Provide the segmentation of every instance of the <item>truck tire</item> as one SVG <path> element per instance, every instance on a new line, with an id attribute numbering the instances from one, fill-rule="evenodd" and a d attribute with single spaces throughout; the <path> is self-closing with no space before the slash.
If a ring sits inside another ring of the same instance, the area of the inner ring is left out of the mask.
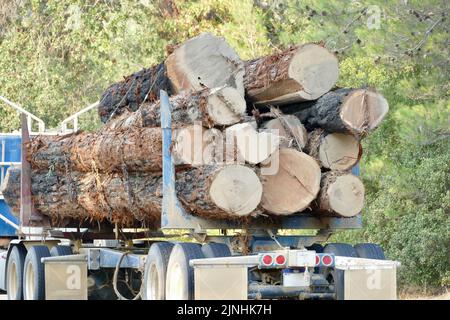
<path id="1" fill-rule="evenodd" d="M 142 290 L 142 300 L 165 300 L 165 290 L 167 269 L 170 255 L 174 244 L 167 242 L 159 242 L 151 245 L 146 261 L 145 266 Z"/>
<path id="2" fill-rule="evenodd" d="M 166 280 L 166 300 L 194 300 L 194 272 L 193 268 L 189 266 L 189 260 L 204 258 L 201 248 L 201 245 L 193 243 L 178 243 L 173 247 L 168 264 Z"/>
<path id="3" fill-rule="evenodd" d="M 386 260 L 383 250 L 378 244 L 366 243 L 362 243 L 354 245 L 354 249 L 355 249 L 359 258 L 375 259 L 380 260 Z"/>
<path id="4" fill-rule="evenodd" d="M 225 244 L 221 243 L 208 243 L 203 245 L 201 249 L 203 254 L 205 258 L 228 257 L 231 256 L 231 252 L 229 247 Z"/>
<path id="5" fill-rule="evenodd" d="M 344 300 L 344 271 L 333 268 L 321 268 L 321 273 L 323 273 L 329 282 L 334 285 L 335 289 L 335 300 Z M 330 243 L 325 246 L 323 252 L 326 253 L 331 253 L 337 256 L 353 257 L 357 258 L 358 256 L 355 249 L 351 245 L 343 243 Z"/>
<path id="6" fill-rule="evenodd" d="M 41 261 L 41 258 L 48 257 L 50 256 L 50 252 L 47 246 L 34 246 L 29 249 L 25 259 L 24 269 L 23 276 L 23 290 L 24 300 L 45 300 L 45 282 L 44 265 Z"/>
<path id="7" fill-rule="evenodd" d="M 27 253 L 24 247 L 20 246 L 14 246 L 12 249 L 8 258 L 6 272 L 6 282 L 7 300 L 23 300 L 23 274 L 25 258 Z"/>
<path id="8" fill-rule="evenodd" d="M 51 247 L 50 254 L 52 256 L 61 256 L 72 255 L 73 253 L 71 246 L 65 245 L 57 245 L 52 248 Z"/>

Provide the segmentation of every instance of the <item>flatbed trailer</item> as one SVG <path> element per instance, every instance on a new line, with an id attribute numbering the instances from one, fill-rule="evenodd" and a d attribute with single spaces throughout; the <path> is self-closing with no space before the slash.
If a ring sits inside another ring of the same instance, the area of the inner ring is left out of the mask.
<path id="1" fill-rule="evenodd" d="M 178 200 L 175 190 L 176 183 L 174 163 L 170 149 L 172 141 L 171 108 L 167 94 L 161 91 L 161 127 L 163 134 L 163 200 L 161 216 L 161 229 L 157 231 L 139 230 L 120 230 L 117 226 L 100 231 L 88 228 L 62 229 L 51 229 L 45 222 L 45 217 L 38 217 L 31 209 L 29 185 L 31 181 L 29 166 L 22 152 L 21 216 L 17 239 L 11 240 L 6 250 L 0 253 L 0 290 L 6 290 L 9 299 L 137 299 L 152 300 L 177 299 L 396 299 L 396 272 L 399 262 L 386 260 L 380 246 L 373 244 L 361 244 L 355 245 L 330 243 L 322 246 L 335 231 L 362 228 L 361 214 L 350 218 L 325 217 L 311 213 L 304 213 L 273 219 L 265 217 L 251 218 L 243 227 L 242 222 L 219 220 L 209 220 L 188 214 Z M 22 145 L 29 139 L 27 121 L 22 120 Z M 181 232 L 189 235 L 189 241 L 171 241 Z M 25 232 L 31 227 L 35 227 L 34 234 Z M 77 124 L 77 118 L 73 116 L 74 128 Z M 358 173 L 359 168 L 354 168 L 354 173 Z M 173 229 L 180 232 L 170 234 Z"/>

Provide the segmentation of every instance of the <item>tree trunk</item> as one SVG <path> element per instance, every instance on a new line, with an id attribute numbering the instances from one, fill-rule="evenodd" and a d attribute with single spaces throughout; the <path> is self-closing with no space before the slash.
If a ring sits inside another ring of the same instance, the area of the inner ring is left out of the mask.
<path id="1" fill-rule="evenodd" d="M 85 172 L 120 172 L 124 171 L 161 172 L 162 168 L 162 136 L 160 128 L 130 128 L 122 131 L 113 131 L 105 130 L 94 133 L 80 133 L 61 136 L 53 136 L 43 135 L 35 137 L 28 146 L 27 157 L 31 164 L 33 170 L 56 170 L 62 172 L 78 171 Z"/>
<path id="2" fill-rule="evenodd" d="M 318 202 L 319 209 L 326 214 L 330 214 L 345 217 L 351 217 L 356 215 L 361 212 L 364 202 L 364 186 L 359 178 L 349 173 L 331 171 L 323 174 L 321 182 L 321 190 L 317 200 Z"/>
<path id="3" fill-rule="evenodd" d="M 235 51 L 227 43 L 223 37 L 218 37 L 208 33 L 203 33 L 188 40 L 181 45 L 175 48 L 166 60 L 167 73 L 172 82 L 175 92 L 177 93 L 185 91 L 198 91 L 205 87 L 210 88 L 225 86 L 235 87 L 241 96 L 244 96 L 243 78 L 244 76 L 244 65 Z"/>
<path id="4" fill-rule="evenodd" d="M 210 128 L 216 126 L 224 126 L 233 124 L 239 122 L 244 116 L 246 109 L 246 103 L 242 95 L 235 89 L 231 87 L 220 87 L 222 88 L 208 89 L 206 88 L 193 93 L 182 93 L 176 96 L 171 97 L 170 101 L 172 108 L 172 120 L 175 125 L 200 123 L 204 126 Z M 160 101 L 156 102 L 143 104 L 137 112 L 127 112 L 107 124 L 108 128 L 113 129 L 136 127 L 153 127 L 160 126 Z"/>
<path id="5" fill-rule="evenodd" d="M 341 89 L 327 93 L 305 110 L 303 105 L 299 105 L 299 109 L 303 109 L 295 113 L 302 123 L 310 130 L 317 128 L 322 128 L 329 132 L 349 133 L 359 137 L 363 137 L 369 132 L 377 128 L 387 114 L 389 108 L 386 99 L 381 95 L 373 91 L 362 89 L 352 90 L 354 89 Z"/>
<path id="6" fill-rule="evenodd" d="M 305 210 L 316 197 L 320 189 L 320 179 L 321 175 L 320 168 L 315 160 L 306 154 L 293 149 L 283 149 L 271 156 L 270 162 L 262 167 L 260 176 L 263 187 L 263 194 L 261 203 L 262 207 L 270 213 L 277 215 L 287 215 Z"/>
<path id="7" fill-rule="evenodd" d="M 162 63 L 146 69 L 144 69 L 127 77 L 121 82 L 115 83 L 106 89 L 100 100 L 98 108 L 98 113 L 102 122 L 105 123 L 115 116 L 120 115 L 124 110 L 136 111 L 141 104 L 145 102 L 153 102 L 159 100 L 160 90 L 164 90 L 171 94 L 172 90 L 170 81 L 167 76 L 165 65 Z"/>
<path id="8" fill-rule="evenodd" d="M 316 159 L 320 166 L 324 168 L 339 171 L 343 171 L 351 169 L 355 165 L 357 164 L 361 157 L 362 153 L 362 148 L 360 143 L 353 135 L 340 133 L 328 133 L 321 129 L 316 129 L 310 133 L 306 152 L 311 156 Z"/>
<path id="9" fill-rule="evenodd" d="M 43 173 L 32 171 L 32 197 L 34 205 L 39 212 L 52 218 L 53 221 L 60 221 L 67 218 L 75 219 L 81 222 L 85 220 L 101 221 L 106 220 L 126 226 L 135 225 L 136 220 L 149 225 L 159 225 L 160 221 L 162 197 L 162 177 L 157 174 L 142 174 L 134 175 L 83 173 L 74 172 L 63 174 L 54 171 Z M 208 166 L 177 172 L 176 183 L 176 189 L 178 197 L 188 211 L 195 215 L 214 219 L 221 218 L 233 219 L 247 216 L 256 209 L 261 199 L 262 187 L 258 177 L 252 169 L 239 165 L 229 166 Z M 3 187 L 6 203 L 15 210 L 17 216 L 20 200 L 20 169 L 12 168 L 8 172 Z"/>
<path id="10" fill-rule="evenodd" d="M 308 100 L 313 100 L 318 98 L 330 90 L 334 85 L 338 78 L 338 62 L 337 58 L 322 46 L 314 44 L 304 44 L 306 45 L 297 46 L 271 56 L 262 57 L 245 63 L 245 71 L 244 84 L 248 98 L 252 102 L 258 104 L 282 104 Z"/>

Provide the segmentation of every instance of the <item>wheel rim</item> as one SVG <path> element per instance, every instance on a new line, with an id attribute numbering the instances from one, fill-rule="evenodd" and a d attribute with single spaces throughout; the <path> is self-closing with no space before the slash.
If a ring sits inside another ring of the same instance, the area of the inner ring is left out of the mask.
<path id="1" fill-rule="evenodd" d="M 25 299 L 28 300 L 33 300 L 34 298 L 35 287 L 34 278 L 34 271 L 31 263 L 28 263 L 26 267 L 25 278 L 25 290 L 26 294 Z"/>
<path id="2" fill-rule="evenodd" d="M 184 295 L 185 287 L 183 279 L 182 267 L 179 263 L 175 263 L 172 267 L 169 273 L 170 278 L 169 279 L 169 287 L 168 298 L 172 300 L 181 300 L 185 299 Z"/>
<path id="3" fill-rule="evenodd" d="M 13 262 L 11 265 L 11 268 L 8 274 L 8 296 L 11 297 L 16 298 L 18 293 L 18 276 L 16 263 Z"/>
<path id="4" fill-rule="evenodd" d="M 158 294 L 159 292 L 160 284 L 159 282 L 157 270 L 155 265 L 153 263 L 150 267 L 149 273 L 147 278 L 146 289 L 146 295 L 148 300 L 159 300 Z"/>

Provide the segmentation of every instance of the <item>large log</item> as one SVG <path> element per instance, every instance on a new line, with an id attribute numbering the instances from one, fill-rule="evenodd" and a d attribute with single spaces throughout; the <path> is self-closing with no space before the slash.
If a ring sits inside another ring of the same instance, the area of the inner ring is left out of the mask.
<path id="1" fill-rule="evenodd" d="M 69 218 L 81 221 L 89 220 L 98 221 L 106 220 L 124 225 L 134 225 L 136 220 L 149 225 L 158 224 L 160 220 L 162 197 L 162 177 L 157 174 L 139 174 L 133 175 L 84 173 L 74 172 L 67 174 L 51 171 L 43 173 L 34 171 L 32 175 L 32 197 L 34 205 L 39 212 L 52 218 L 53 222 Z M 253 212 L 260 202 L 262 191 L 262 187 L 259 178 L 253 170 L 247 167 L 239 165 L 229 166 L 205 166 L 201 168 L 195 168 L 177 173 L 176 182 L 176 189 L 178 197 L 187 210 L 192 214 L 213 219 L 221 218 L 234 219 L 247 216 Z M 2 188 L 7 203 L 17 215 L 20 201 L 20 169 L 10 168 Z"/>
<path id="2" fill-rule="evenodd" d="M 305 105 L 289 106 L 289 110 L 298 109 L 303 109 L 294 113 L 309 130 L 316 128 L 322 128 L 329 132 L 349 133 L 359 137 L 363 137 L 369 132 L 378 127 L 387 114 L 389 108 L 386 99 L 380 94 L 368 89 L 338 89 L 338 90 L 327 93 L 305 109 Z"/>
<path id="3" fill-rule="evenodd" d="M 321 190 L 317 200 L 319 209 L 322 213 L 346 217 L 351 217 L 356 215 L 361 212 L 364 204 L 364 186 L 359 178 L 349 173 L 343 172 L 337 172 L 331 171 L 323 174 L 321 182 Z"/>
<path id="4" fill-rule="evenodd" d="M 338 78 L 338 61 L 335 56 L 322 46 L 314 44 L 306 44 L 290 48 L 282 52 L 269 56 L 262 57 L 245 63 L 245 71 L 244 84 L 248 99 L 256 104 L 282 104 L 308 100 L 313 100 L 318 98 L 330 90 L 334 85 Z"/>
<path id="5" fill-rule="evenodd" d="M 309 207 L 310 203 L 315 199 L 320 189 L 320 181 L 321 175 L 320 168 L 315 160 L 305 153 L 292 149 L 280 149 L 280 151 L 271 156 L 270 161 L 262 166 L 260 176 L 263 187 L 263 193 L 261 206 L 270 213 L 277 215 L 288 215 L 293 213 L 302 211 Z M 274 170 L 270 171 L 271 166 Z"/>
<path id="6" fill-rule="evenodd" d="M 97 171 L 102 172 L 121 172 L 125 171 L 158 172 L 162 171 L 162 134 L 160 128 L 130 128 L 116 131 L 103 130 L 93 133 L 82 132 L 63 136 L 51 136 L 45 135 L 37 136 L 30 141 L 27 151 L 27 158 L 34 170 L 56 170 L 62 172 L 78 171 L 85 172 Z"/>
<path id="7" fill-rule="evenodd" d="M 218 37 L 208 33 L 202 33 L 174 49 L 164 62 L 126 77 L 123 81 L 111 85 L 102 95 L 98 109 L 99 115 L 103 123 L 122 113 L 126 110 L 135 112 L 143 102 L 153 103 L 158 100 L 160 90 L 166 90 L 169 94 L 177 94 L 183 92 L 199 91 L 205 88 L 213 88 L 225 86 L 235 88 L 240 96 L 244 96 L 243 78 L 244 72 L 244 65 L 236 53 L 227 43 L 223 37 Z M 227 114 L 223 115 L 226 120 Z"/>
<path id="8" fill-rule="evenodd" d="M 172 108 L 172 120 L 175 125 L 184 124 L 193 124 L 199 122 L 204 126 L 210 128 L 216 126 L 224 126 L 233 124 L 239 122 L 245 114 L 246 108 L 246 103 L 242 95 L 235 89 L 231 87 L 221 87 L 212 89 L 205 88 L 199 91 L 191 93 L 183 93 L 171 97 L 170 101 Z M 152 103 L 145 103 L 135 112 L 126 112 L 122 115 L 112 120 L 107 124 L 109 128 L 113 129 L 133 127 L 153 127 L 160 126 L 160 101 Z"/>
<path id="9" fill-rule="evenodd" d="M 360 142 L 352 134 L 336 133 L 328 133 L 322 129 L 315 129 L 314 131 L 310 132 L 307 146 L 305 150 L 309 155 L 316 159 L 320 166 L 327 169 L 339 171 L 344 171 L 350 169 L 357 164 L 361 157 L 362 153 L 362 148 Z"/>

